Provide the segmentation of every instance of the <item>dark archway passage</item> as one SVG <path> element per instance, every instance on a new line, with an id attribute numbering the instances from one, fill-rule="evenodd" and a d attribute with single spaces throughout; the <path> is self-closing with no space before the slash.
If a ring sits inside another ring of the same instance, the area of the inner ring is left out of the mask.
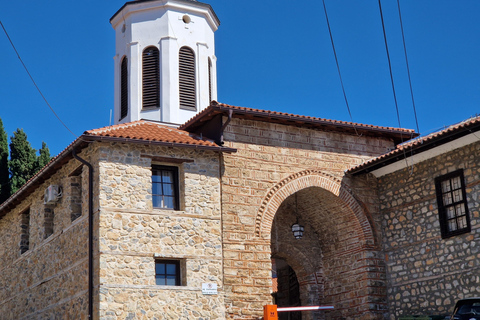
<path id="1" fill-rule="evenodd" d="M 320 187 L 306 187 L 290 195 L 281 203 L 274 217 L 271 232 L 271 248 L 272 258 L 283 260 L 293 270 L 298 282 L 300 305 L 306 306 L 317 305 L 335 305 L 335 311 L 302 312 L 302 319 L 306 320 L 321 319 L 353 319 L 358 318 L 373 319 L 380 318 L 373 314 L 368 315 L 368 307 L 365 303 L 377 299 L 381 300 L 382 291 L 372 291 L 374 277 L 382 279 L 384 270 L 380 268 L 374 269 L 375 266 L 383 265 L 381 258 L 365 240 L 362 226 L 348 204 L 333 193 Z M 298 220 L 305 228 L 303 237 L 298 240 L 294 238 L 291 229 L 292 224 Z"/>
<path id="2" fill-rule="evenodd" d="M 273 278 L 276 284 L 274 292 L 273 291 L 274 303 L 279 307 L 301 306 L 299 283 L 295 271 L 289 266 L 285 260 L 273 258 L 272 263 Z M 301 320 L 302 316 L 301 312 L 290 312 L 286 313 L 278 313 L 279 320 Z"/>

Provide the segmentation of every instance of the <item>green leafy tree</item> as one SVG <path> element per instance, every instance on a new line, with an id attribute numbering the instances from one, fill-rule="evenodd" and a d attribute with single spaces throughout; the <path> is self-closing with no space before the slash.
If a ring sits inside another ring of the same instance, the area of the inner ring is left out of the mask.
<path id="1" fill-rule="evenodd" d="M 0 118 L 0 204 L 4 202 L 11 194 L 10 185 L 9 173 L 8 162 L 8 144 L 7 135 L 4 129 L 2 120 Z"/>
<path id="2" fill-rule="evenodd" d="M 36 150 L 32 148 L 30 144 L 27 140 L 27 136 L 22 129 L 17 129 L 11 138 L 10 149 L 10 157 L 9 166 L 11 177 L 11 192 L 14 193 L 30 179 L 35 173 L 38 165 L 37 161 Z"/>
<path id="3" fill-rule="evenodd" d="M 42 142 L 42 147 L 39 151 L 39 155 L 37 159 L 37 166 L 35 171 L 37 172 L 50 162 L 51 158 L 49 149 L 46 143 L 44 142 Z"/>

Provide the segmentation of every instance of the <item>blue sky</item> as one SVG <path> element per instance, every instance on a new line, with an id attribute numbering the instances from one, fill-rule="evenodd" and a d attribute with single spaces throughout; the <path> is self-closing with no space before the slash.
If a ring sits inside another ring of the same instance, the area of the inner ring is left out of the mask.
<path id="1" fill-rule="evenodd" d="M 321 0 L 298 1 L 274 0 L 251 1 L 211 0 L 205 2 L 210 3 L 222 22 L 216 36 L 219 101 L 227 104 L 307 115 L 323 118 L 350 121 L 340 85 Z M 113 107 L 113 76 L 114 32 L 109 23 L 110 17 L 125 3 L 121 0 L 47 1 L 3 1 L 0 7 L 0 18 L 25 63 L 49 102 L 61 118 L 77 136 L 86 130 L 109 125 L 110 111 Z M 400 0 L 404 29 L 420 132 L 426 134 L 479 113 L 480 89 L 480 0 Z M 379 11 L 377 0 L 325 0 L 353 121 L 383 126 L 399 126 L 391 85 Z M 0 115 L 9 136 L 18 128 L 23 128 L 34 148 L 39 149 L 43 140 L 47 143 L 53 156 L 57 154 L 76 138 L 52 114 L 31 82 L 2 31 L 0 29 Z M 382 4 L 391 58 L 402 127 L 416 129 L 406 70 L 396 1 L 383 0 Z"/>

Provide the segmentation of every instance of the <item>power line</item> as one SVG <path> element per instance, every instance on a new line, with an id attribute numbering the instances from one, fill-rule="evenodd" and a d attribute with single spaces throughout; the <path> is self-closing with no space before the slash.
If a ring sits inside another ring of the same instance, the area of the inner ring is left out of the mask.
<path id="1" fill-rule="evenodd" d="M 400 128 L 402 127 L 401 124 L 398 105 L 395 88 L 392 70 L 391 61 L 388 47 L 386 34 L 384 21 L 382 8 L 381 5 L 381 0 L 378 0 L 379 7 L 380 13 L 383 32 L 385 45 L 389 68 L 391 82 L 393 93 L 395 104 L 398 122 Z M 402 141 L 403 143 L 403 139 L 402 137 Z"/>
<path id="2" fill-rule="evenodd" d="M 353 119 L 349 105 L 347 98 L 341 73 L 340 69 L 337 55 L 334 43 L 330 25 L 329 21 L 326 7 L 325 2 L 325 0 L 321 0 L 323 1 L 323 6 L 325 14 L 327 24 L 331 42 L 333 51 L 340 80 L 344 98 L 350 118 L 354 129 L 356 134 L 360 136 L 357 131 L 356 127 L 355 127 Z"/>
<path id="3" fill-rule="evenodd" d="M 390 76 L 392 88 L 395 104 L 397 116 L 399 127 L 400 128 L 402 127 L 401 124 L 399 113 L 398 103 L 395 89 L 392 69 L 387 40 L 385 27 L 382 8 L 381 5 L 381 0 L 378 0 L 379 7 L 381 19 L 385 45 L 388 61 Z M 403 148 L 403 153 L 407 168 L 409 167 L 405 148 Z M 404 141 L 402 133 L 401 136 L 401 143 L 405 142 Z M 411 171 L 413 174 L 413 162 L 412 165 Z"/>
<path id="4" fill-rule="evenodd" d="M 47 100 L 34 80 L 28 69 L 21 58 L 11 39 L 6 30 L 2 22 L 0 20 L 0 24 L 10 43 L 17 56 L 27 73 L 37 90 L 40 94 L 43 99 L 55 116 L 68 131 L 77 138 L 79 137 L 73 133 L 68 127 L 60 118 L 48 102 Z"/>
<path id="5" fill-rule="evenodd" d="M 413 92 L 411 79 L 409 65 L 406 47 L 405 39 L 404 35 L 404 31 L 401 12 L 399 0 L 397 0 L 397 4 L 399 16 L 400 25 L 402 37 L 404 51 L 408 78 L 410 89 L 411 96 L 416 124 L 418 134 L 419 133 L 420 133 L 415 103 Z"/>

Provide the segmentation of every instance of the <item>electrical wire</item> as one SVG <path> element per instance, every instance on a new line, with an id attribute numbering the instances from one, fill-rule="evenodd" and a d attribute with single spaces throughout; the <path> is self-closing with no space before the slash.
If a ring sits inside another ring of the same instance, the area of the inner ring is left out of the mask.
<path id="1" fill-rule="evenodd" d="M 73 133 L 68 127 L 60 118 L 48 102 L 46 98 L 34 80 L 28 69 L 21 58 L 9 35 L 6 30 L 2 22 L 0 20 L 0 24 L 10 43 L 17 56 L 27 73 L 37 90 L 38 91 L 45 102 L 55 116 L 66 129 L 73 135 L 77 138 L 79 137 Z"/>
<path id="2" fill-rule="evenodd" d="M 403 44 L 405 58 L 409 84 L 413 108 L 415 119 L 418 134 L 419 133 L 420 133 L 419 125 L 417 115 L 415 102 L 413 92 L 411 78 L 409 66 L 408 57 L 406 48 L 406 44 L 404 35 L 404 31 L 401 12 L 400 6 L 400 2 L 401 1 L 397 0 L 397 4 L 399 16 L 400 25 Z"/>
<path id="3" fill-rule="evenodd" d="M 400 128 L 402 127 L 401 124 L 399 113 L 398 103 L 396 93 L 393 76 L 391 61 L 388 46 L 385 27 L 383 15 L 383 12 L 381 4 L 381 0 L 378 0 L 379 7 L 381 20 L 384 39 L 388 62 L 391 82 L 394 99 L 396 110 L 399 127 Z M 403 153 L 407 168 L 409 167 L 405 148 L 403 148 Z M 402 145 L 404 143 L 403 134 L 400 135 Z M 412 174 L 413 172 L 413 162 L 412 164 Z"/>
<path id="4" fill-rule="evenodd" d="M 395 104 L 398 122 L 400 128 L 402 127 L 401 124 L 399 113 L 398 103 L 397 100 L 395 87 L 394 82 L 392 69 L 391 60 L 389 52 L 387 40 L 385 27 L 382 8 L 381 5 L 381 0 L 378 0 L 379 7 L 380 13 L 383 32 L 384 40 L 388 62 L 390 75 L 391 82 L 392 88 Z M 402 141 L 403 143 L 403 139 L 402 137 Z"/>
<path id="5" fill-rule="evenodd" d="M 335 59 L 338 72 L 341 85 L 344 98 L 347 108 L 352 124 L 353 127 L 357 136 L 361 136 L 357 131 L 356 127 L 355 127 L 353 119 L 349 105 L 344 86 L 343 80 L 342 78 L 340 69 L 337 55 L 335 47 L 331 29 L 325 3 L 325 0 L 322 0 L 327 24 L 331 42 L 332 47 Z"/>

